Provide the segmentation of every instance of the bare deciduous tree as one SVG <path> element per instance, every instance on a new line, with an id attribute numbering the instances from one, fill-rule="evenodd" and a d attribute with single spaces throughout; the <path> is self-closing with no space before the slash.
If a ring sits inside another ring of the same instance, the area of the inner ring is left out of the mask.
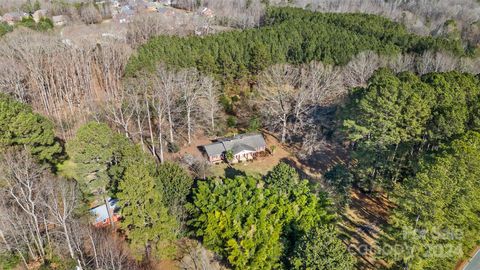
<path id="1" fill-rule="evenodd" d="M 59 179 L 56 181 L 48 181 L 46 187 L 47 191 L 46 198 L 44 205 L 49 211 L 51 219 L 51 223 L 56 225 L 61 228 L 71 259 L 77 259 L 74 251 L 71 237 L 72 231 L 71 224 L 74 218 L 74 211 L 78 208 L 79 200 L 79 191 L 74 181 L 66 181 Z"/>
<path id="2" fill-rule="evenodd" d="M 98 9 L 92 3 L 81 6 L 80 11 L 79 10 L 81 20 L 86 24 L 93 24 L 100 23 L 102 20 L 102 16 Z"/>
<path id="3" fill-rule="evenodd" d="M 367 81 L 379 67 L 384 66 L 384 59 L 376 53 L 371 51 L 366 51 L 368 52 L 363 52 L 354 57 L 345 67 L 342 74 L 344 79 L 345 84 L 348 88 L 353 87 L 365 86 Z"/>
<path id="4" fill-rule="evenodd" d="M 418 73 L 422 75 L 427 73 L 434 72 L 442 72 L 451 71 L 457 68 L 459 60 L 451 55 L 447 53 L 441 52 L 435 52 L 427 51 L 420 56 L 417 60 L 417 69 Z"/>
<path id="5" fill-rule="evenodd" d="M 210 127 L 210 132 L 215 132 L 215 125 L 216 119 L 220 110 L 219 99 L 220 94 L 218 85 L 212 77 L 205 76 L 200 79 L 201 87 L 200 109 L 202 110 L 201 115 L 204 115 L 207 121 L 205 121 Z"/>
<path id="6" fill-rule="evenodd" d="M 287 126 L 288 118 L 292 111 L 293 107 L 293 97 L 294 97 L 299 77 L 299 73 L 297 69 L 287 64 L 282 64 L 273 66 L 261 74 L 258 85 L 259 103 L 260 112 L 265 116 L 267 125 L 274 130 L 280 129 L 281 135 L 281 142 L 284 143 L 287 137 Z"/>
<path id="7" fill-rule="evenodd" d="M 406 71 L 409 71 L 414 72 L 415 70 L 415 56 L 410 54 L 400 54 L 395 57 L 389 59 L 388 62 L 388 67 L 391 68 L 394 72 L 398 73 Z"/>
<path id="8" fill-rule="evenodd" d="M 29 250 L 31 256 L 35 259 L 37 258 L 43 261 L 46 255 L 46 241 L 45 236 L 42 232 L 44 213 L 45 209 L 42 206 L 42 201 L 44 189 L 45 177 L 43 170 L 26 151 L 16 151 L 11 149 L 6 151 L 2 158 L 0 165 L 0 169 L 3 180 L 6 184 L 4 188 L 6 196 L 2 199 L 10 201 L 2 204 L 11 206 L 10 210 L 14 213 L 18 211 L 18 215 L 22 215 L 25 219 L 18 219 L 18 216 L 9 220 L 15 228 L 25 228 L 23 239 Z"/>
<path id="9" fill-rule="evenodd" d="M 197 70 L 191 69 L 187 69 L 177 73 L 178 86 L 182 94 L 181 98 L 183 102 L 185 111 L 186 118 L 187 132 L 187 140 L 189 145 L 191 142 L 195 126 L 195 120 L 196 118 L 193 114 L 198 111 L 199 107 L 198 102 L 201 96 L 200 89 L 200 76 Z"/>

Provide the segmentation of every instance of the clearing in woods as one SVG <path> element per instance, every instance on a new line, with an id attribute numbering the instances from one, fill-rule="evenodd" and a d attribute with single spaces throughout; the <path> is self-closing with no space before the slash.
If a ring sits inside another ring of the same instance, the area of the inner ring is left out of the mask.
<path id="1" fill-rule="evenodd" d="M 376 247 L 375 243 L 381 232 L 382 225 L 386 224 L 393 205 L 384 194 L 369 195 L 354 189 L 350 194 L 351 202 L 346 211 L 340 215 L 341 222 L 339 226 L 344 242 L 358 259 L 358 268 L 363 270 L 378 269 L 386 265 L 383 261 L 375 258 L 373 251 Z M 285 147 L 273 135 L 263 132 L 269 150 L 274 145 L 273 155 L 268 152 L 263 156 L 251 161 L 229 165 L 225 163 L 212 165 L 210 171 L 210 177 L 232 177 L 239 174 L 258 176 L 264 175 L 281 161 L 285 162 L 296 168 L 303 178 L 322 184 L 322 176 L 328 169 L 337 164 L 345 164 L 348 158 L 348 151 L 342 146 L 335 143 L 325 143 L 321 149 L 304 161 L 299 160 L 294 154 L 295 150 Z M 200 137 L 191 144 L 181 149 L 175 156 L 179 157 L 189 154 L 199 158 L 203 158 L 198 146 L 212 142 L 207 137 Z"/>

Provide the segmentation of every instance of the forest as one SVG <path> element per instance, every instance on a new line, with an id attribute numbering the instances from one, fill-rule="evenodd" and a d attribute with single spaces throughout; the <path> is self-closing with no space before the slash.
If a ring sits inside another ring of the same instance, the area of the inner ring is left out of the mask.
<path id="1" fill-rule="evenodd" d="M 45 19 L 36 25 L 28 18 L 12 27 L 0 24 L 0 269 L 251 269 L 452 269 L 480 244 L 480 60 L 472 40 L 451 35 L 417 35 L 409 26 L 376 14 L 316 12 L 306 8 L 267 6 L 254 1 L 241 10 L 247 13 L 260 4 L 265 10 L 260 19 L 218 14 L 218 23 L 239 26 L 224 32 L 202 36 L 161 29 L 163 22 L 147 16 L 130 23 L 125 41 L 67 43 Z M 205 141 L 246 132 L 262 133 L 268 138 L 267 157 L 281 150 L 289 154 L 261 173 L 250 173 L 249 168 L 260 166 L 257 160 L 236 166 L 227 161 L 221 175 L 215 174 L 221 166 L 188 153 Z M 368 213 L 369 202 L 381 197 L 389 203 L 381 224 L 354 224 L 355 232 L 345 230 L 359 193 L 366 199 L 359 208 Z M 115 198 L 121 217 L 117 223 L 109 212 L 107 226 L 97 227 L 89 211 L 95 206 L 108 203 Z M 362 233 L 376 236 L 368 247 L 374 254 L 370 256 L 350 240 Z M 186 10 L 200 4 L 183 1 Z M 335 160 L 324 165 L 322 158 Z"/>
<path id="2" fill-rule="evenodd" d="M 283 63 L 299 64 L 314 61 L 320 61 L 325 64 L 340 65 L 345 65 L 356 55 L 363 51 L 372 51 L 386 55 L 394 55 L 400 53 L 421 53 L 427 50 L 437 51 L 442 50 L 451 52 L 456 55 L 461 55 L 465 53 L 459 41 L 450 40 L 442 38 L 422 37 L 409 33 L 404 26 L 379 16 L 360 14 L 317 13 L 295 8 L 270 8 L 265 15 L 265 25 L 260 28 L 229 32 L 203 38 L 195 37 L 187 37 L 183 38 L 164 36 L 154 38 L 140 48 L 136 56 L 132 57 L 126 69 L 127 74 L 133 74 L 137 71 L 145 68 L 153 70 L 158 62 L 162 62 L 173 67 L 183 68 L 194 67 L 202 72 L 215 75 L 225 81 L 238 80 L 250 75 L 254 75 L 265 68 L 274 64 Z"/>

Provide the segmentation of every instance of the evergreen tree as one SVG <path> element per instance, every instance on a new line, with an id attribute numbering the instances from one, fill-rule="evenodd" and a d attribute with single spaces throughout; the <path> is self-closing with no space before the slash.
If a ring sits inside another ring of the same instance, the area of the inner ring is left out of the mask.
<path id="1" fill-rule="evenodd" d="M 394 202 L 397 206 L 389 220 L 389 225 L 386 229 L 380 245 L 383 251 L 382 255 L 392 266 L 413 269 L 452 269 L 462 255 L 468 253 L 480 240 L 480 207 L 478 203 L 480 199 L 480 169 L 480 134 L 475 132 L 468 132 L 462 138 L 455 140 L 448 146 L 443 147 L 440 152 L 432 157 L 426 157 L 421 163 L 421 168 L 417 174 L 400 185 L 392 193 Z M 392 252 L 392 247 L 403 247 Z"/>
<path id="2" fill-rule="evenodd" d="M 237 177 L 233 179 L 198 181 L 198 187 L 194 189 L 193 202 L 188 207 L 192 216 L 190 223 L 197 236 L 202 238 L 205 245 L 226 258 L 235 269 L 276 269 L 282 266 L 280 259 L 292 244 L 288 236 L 295 234 L 301 234 L 309 230 L 318 223 L 325 223 L 330 221 L 332 217 L 328 214 L 325 201 L 311 193 L 306 182 L 299 183 L 298 187 L 290 192 L 295 195 L 290 197 L 277 189 L 268 187 L 260 180 L 250 177 Z"/>
<path id="3" fill-rule="evenodd" d="M 294 250 L 293 255 L 290 259 L 292 269 L 313 270 L 319 270 L 342 269 L 342 270 L 355 269 L 355 260 L 352 254 L 348 253 L 346 245 L 341 240 L 337 238 L 337 234 L 334 226 L 320 226 L 313 229 L 303 236 L 302 236 Z"/>
<path id="4" fill-rule="evenodd" d="M 120 162 L 122 156 L 121 151 L 127 144 L 126 139 L 119 134 L 112 131 L 106 124 L 94 122 L 90 122 L 80 127 L 74 138 L 67 142 L 66 149 L 69 159 L 60 168 L 66 176 L 74 178 L 81 184 L 86 194 L 105 194 L 109 185 L 111 184 L 111 177 L 108 169 Z"/>
<path id="5" fill-rule="evenodd" d="M 156 176 L 159 186 L 163 193 L 163 199 L 166 206 L 173 210 L 179 208 L 183 208 L 187 201 L 187 197 L 191 190 L 193 183 L 193 179 L 184 168 L 179 165 L 171 162 L 167 162 L 162 164 L 158 167 Z"/>
<path id="6" fill-rule="evenodd" d="M 283 162 L 279 162 L 266 176 L 265 181 L 270 187 L 277 188 L 283 192 L 288 193 L 298 185 L 300 181 L 299 173 L 294 168 Z"/>
<path id="7" fill-rule="evenodd" d="M 31 153 L 41 161 L 55 163 L 58 157 L 62 152 L 62 148 L 55 137 L 53 124 L 43 116 L 33 112 L 30 107 L 15 100 L 5 95 L 0 94 L 0 149 L 4 147 L 20 145 L 27 147 Z"/>
<path id="8" fill-rule="evenodd" d="M 343 109 L 342 118 L 345 137 L 352 141 L 354 148 L 352 157 L 356 162 L 353 172 L 359 186 L 369 191 L 379 186 L 391 189 L 395 183 L 412 174 L 414 164 L 426 152 L 456 136 L 463 134 L 469 128 L 477 128 L 477 118 L 478 112 L 474 107 L 480 96 L 480 81 L 472 75 L 455 72 L 427 74 L 421 78 L 409 72 L 396 74 L 386 69 L 381 69 L 370 79 L 368 87 L 361 89 L 355 89 L 352 93 L 348 105 Z"/>
<path id="9" fill-rule="evenodd" d="M 183 38 L 168 36 L 162 36 L 156 37 L 140 47 L 137 55 L 131 58 L 126 70 L 128 75 L 133 75 L 137 72 L 144 69 L 154 71 L 158 63 L 162 62 L 174 68 L 196 68 L 201 71 L 212 74 L 226 82 L 242 79 L 250 79 L 268 66 L 287 62 L 296 64 L 314 61 L 321 61 L 327 64 L 333 64 L 344 65 L 354 56 L 363 51 L 370 50 L 381 54 L 392 55 L 404 52 L 414 52 L 421 53 L 428 49 L 449 51 L 457 55 L 465 54 L 460 40 L 449 40 L 444 38 L 422 37 L 411 34 L 404 26 L 379 16 L 363 14 L 347 14 L 319 13 L 296 8 L 276 8 L 270 7 L 267 11 L 265 18 L 265 27 L 240 31 L 231 31 L 204 37 L 191 37 Z"/>
<path id="10" fill-rule="evenodd" d="M 162 191 L 156 180 L 155 164 L 153 160 L 145 156 L 138 161 L 132 162 L 125 170 L 124 176 L 119 185 L 118 197 L 123 219 L 120 226 L 125 230 L 127 238 L 137 258 L 140 259 L 144 256 L 148 258 L 152 257 L 157 259 L 168 258 L 174 255 L 176 250 L 174 242 L 177 236 L 178 225 L 175 219 L 168 212 L 168 208 L 163 204 Z"/>

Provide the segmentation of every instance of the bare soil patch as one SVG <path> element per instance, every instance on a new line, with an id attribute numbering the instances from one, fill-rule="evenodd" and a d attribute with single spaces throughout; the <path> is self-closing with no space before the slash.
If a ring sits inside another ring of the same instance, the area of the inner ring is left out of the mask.
<path id="1" fill-rule="evenodd" d="M 386 266 L 385 262 L 375 257 L 374 251 L 377 247 L 376 242 L 380 235 L 382 226 L 387 224 L 389 215 L 393 205 L 384 194 L 370 195 L 354 189 L 351 194 L 351 203 L 345 212 L 341 216 L 341 222 L 339 226 L 340 230 L 345 236 L 344 241 L 349 247 L 350 251 L 354 251 L 358 260 L 358 269 L 381 269 Z"/>

